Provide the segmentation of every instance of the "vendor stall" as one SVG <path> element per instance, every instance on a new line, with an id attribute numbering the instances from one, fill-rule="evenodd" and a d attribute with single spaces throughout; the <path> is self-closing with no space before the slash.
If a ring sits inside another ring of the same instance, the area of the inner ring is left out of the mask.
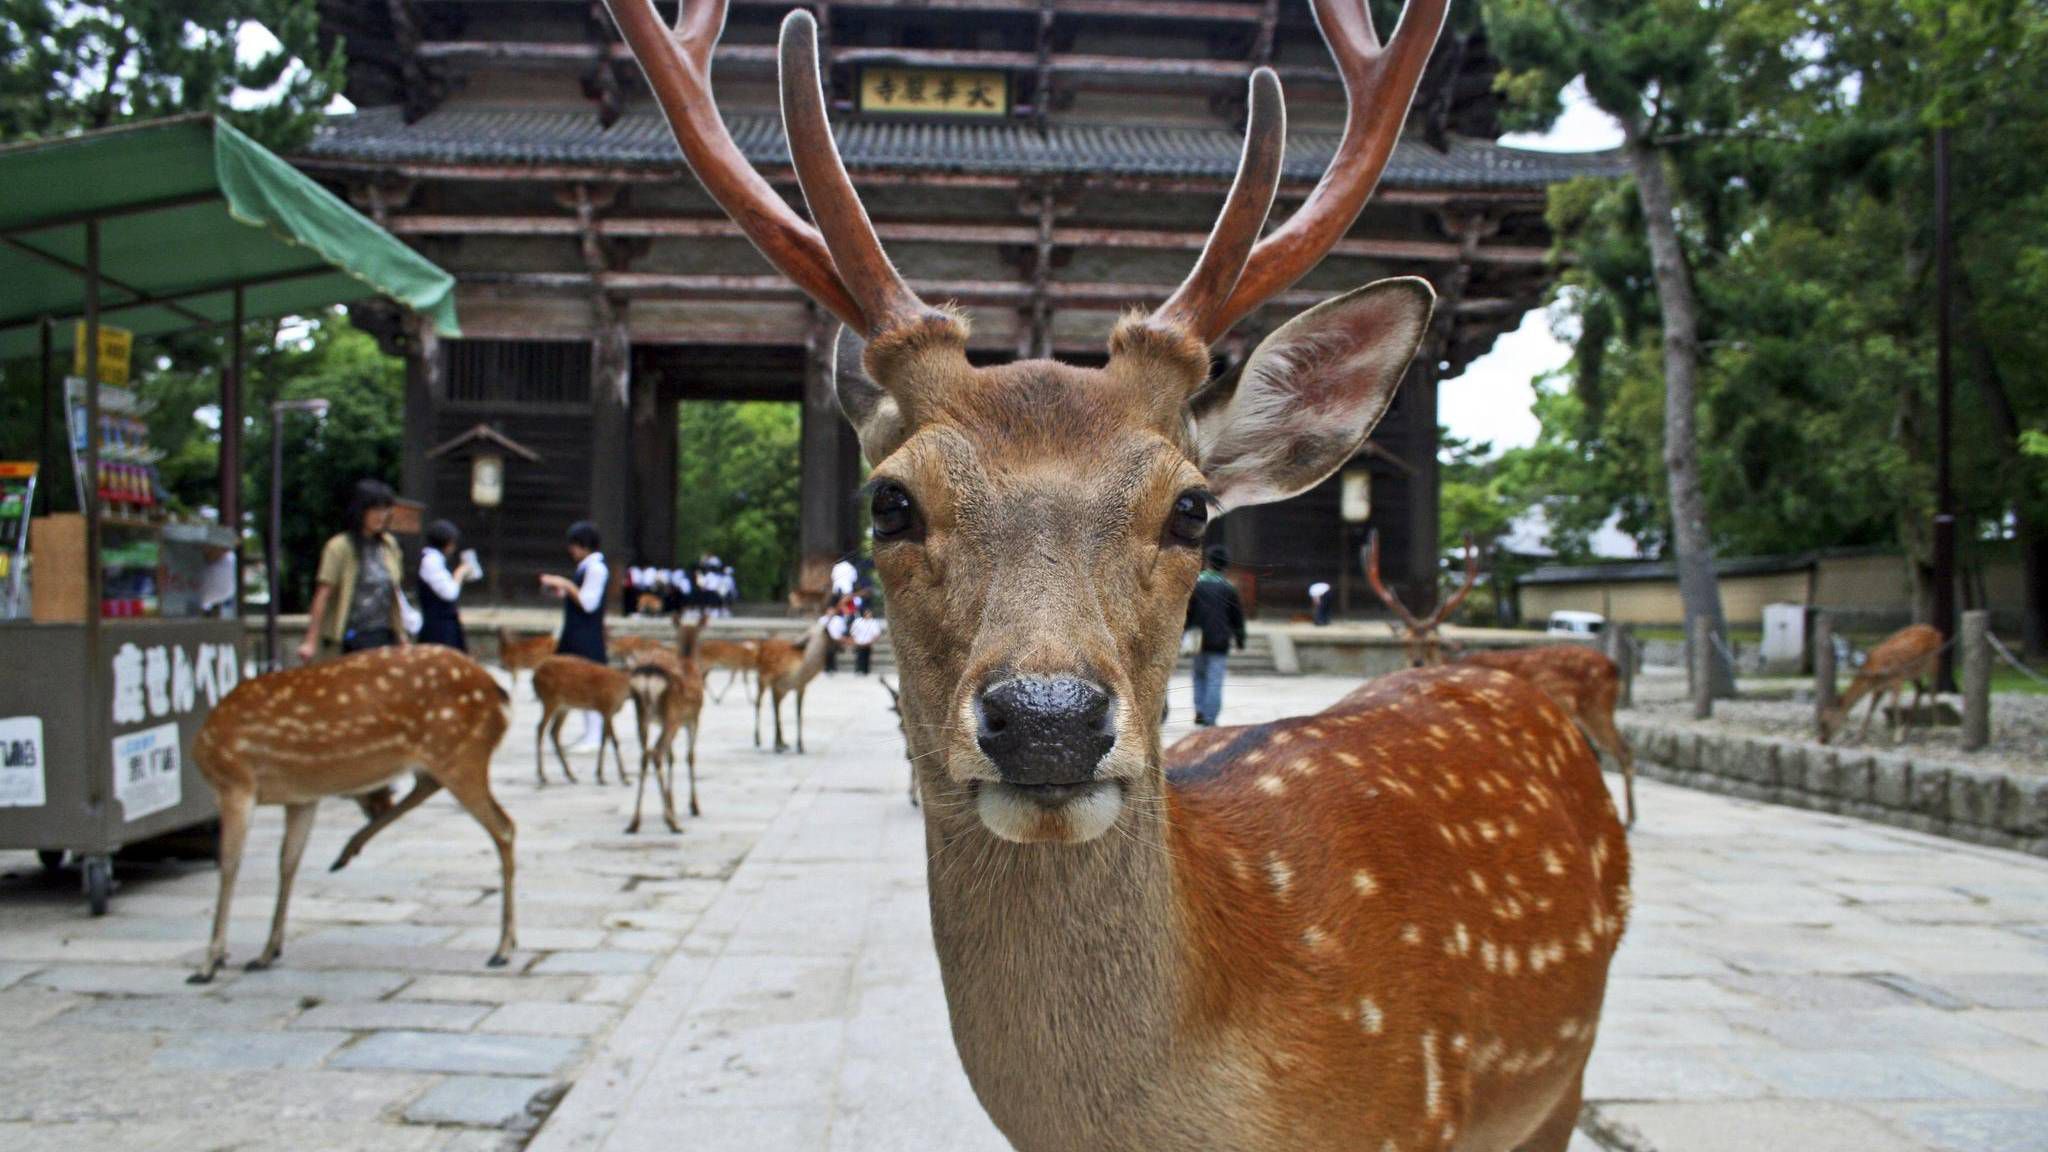
<path id="1" fill-rule="evenodd" d="M 224 121 L 202 116 L 158 121 L 0 150 L 0 358 L 40 357 L 45 409 L 41 458 L 30 471 L 71 470 L 81 506 L 28 521 L 30 613 L 21 619 L 17 595 L 0 621 L 0 848 L 35 849 L 54 867 L 68 851 L 80 859 L 87 897 L 96 915 L 107 908 L 113 853 L 132 843 L 213 819 L 213 797 L 189 759 L 190 740 L 209 710 L 244 675 L 239 573 L 242 322 L 314 311 L 379 294 L 411 308 L 444 335 L 456 335 L 452 278 Z M 213 324 L 229 326 L 230 363 L 221 383 L 218 523 L 180 522 L 161 507 L 149 448 L 125 383 L 128 340 Z M 49 443 L 60 404 L 65 444 Z"/>

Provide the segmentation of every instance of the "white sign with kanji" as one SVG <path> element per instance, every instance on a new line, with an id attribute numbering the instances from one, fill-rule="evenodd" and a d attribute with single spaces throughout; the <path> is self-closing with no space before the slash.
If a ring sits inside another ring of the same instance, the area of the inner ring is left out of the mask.
<path id="1" fill-rule="evenodd" d="M 46 803 L 43 730 L 41 717 L 0 718 L 0 807 L 43 807 Z"/>
<path id="2" fill-rule="evenodd" d="M 178 725 L 174 722 L 117 737 L 113 740 L 114 794 L 122 805 L 124 820 L 131 822 L 153 813 L 175 807 L 181 799 L 180 742 Z"/>

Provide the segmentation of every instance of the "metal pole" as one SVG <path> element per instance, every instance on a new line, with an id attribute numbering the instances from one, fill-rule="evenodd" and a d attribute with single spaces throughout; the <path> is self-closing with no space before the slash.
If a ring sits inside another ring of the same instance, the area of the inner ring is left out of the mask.
<path id="1" fill-rule="evenodd" d="M 273 424 L 272 433 L 268 529 L 266 535 L 266 576 L 268 591 L 266 610 L 266 647 L 270 670 L 276 670 L 282 666 L 279 655 L 278 618 L 279 561 L 281 525 L 282 413 L 274 404 L 271 411 Z"/>
<path id="2" fill-rule="evenodd" d="M 1953 388 L 1951 369 L 1952 272 L 1951 183 L 1948 129 L 1936 128 L 1934 143 L 1937 277 L 1937 496 L 1933 535 L 1933 623 L 1947 642 L 1956 636 L 1956 519 L 1951 467 Z M 1938 658 L 1937 691 L 1955 690 L 1952 648 L 1944 646 Z"/>
<path id="3" fill-rule="evenodd" d="M 1990 681 L 1991 677 L 1990 614 L 1986 609 L 1963 612 L 1961 620 L 1962 684 L 1963 703 L 1962 744 L 1963 750 L 1977 750 L 1986 746 L 1990 738 Z"/>
<path id="4" fill-rule="evenodd" d="M 53 411 L 59 410 L 58 386 L 54 373 L 54 321 L 45 315 L 38 323 L 40 364 L 39 386 L 40 402 L 40 421 L 38 427 L 38 457 L 45 512 L 55 508 L 54 488 L 61 462 L 51 451 L 50 421 Z M 33 508 L 25 510 L 32 518 Z"/>
<path id="5" fill-rule="evenodd" d="M 246 318 L 244 288 L 237 286 L 232 295 L 232 315 L 230 333 L 230 366 L 220 394 L 221 438 L 218 453 L 218 472 L 220 520 L 233 536 L 234 586 L 233 603 L 236 620 L 243 619 L 241 527 L 242 411 L 245 370 L 244 326 Z"/>
<path id="6" fill-rule="evenodd" d="M 86 518 L 86 584 L 85 627 L 87 662 L 86 688 L 87 728 L 91 764 L 101 765 L 100 754 L 109 747 L 105 737 L 107 691 L 103 691 L 106 669 L 102 659 L 102 542 L 99 467 L 101 446 L 99 381 L 100 305 L 100 230 L 97 218 L 85 221 L 84 369 L 86 467 L 79 499 Z M 89 771 L 87 793 L 94 810 L 100 810 L 111 786 L 111 761 L 107 772 Z"/>

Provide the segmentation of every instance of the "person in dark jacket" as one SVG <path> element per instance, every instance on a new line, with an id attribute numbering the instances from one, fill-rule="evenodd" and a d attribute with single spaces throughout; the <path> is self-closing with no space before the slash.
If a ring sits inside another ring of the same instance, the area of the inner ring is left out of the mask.
<path id="1" fill-rule="evenodd" d="M 1200 644 L 1194 658 L 1194 693 L 1197 726 L 1214 726 L 1220 713 L 1226 660 L 1232 641 L 1241 652 L 1247 641 L 1242 603 L 1236 590 L 1223 576 L 1229 560 L 1227 549 L 1219 545 L 1208 549 L 1205 568 L 1198 577 L 1187 609 L 1187 627 L 1200 631 Z"/>
<path id="2" fill-rule="evenodd" d="M 420 643 L 438 644 L 466 651 L 466 639 L 457 607 L 463 584 L 472 577 L 473 571 L 466 559 L 459 559 L 460 533 L 453 523 L 444 519 L 429 524 L 425 534 L 426 542 L 417 571 L 417 586 L 422 626 L 417 638 Z"/>

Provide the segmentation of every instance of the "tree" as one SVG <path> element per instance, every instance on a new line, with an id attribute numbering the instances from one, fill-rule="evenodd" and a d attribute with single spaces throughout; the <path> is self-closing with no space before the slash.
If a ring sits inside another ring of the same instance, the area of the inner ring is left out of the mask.
<path id="1" fill-rule="evenodd" d="M 102 128 L 127 120 L 194 112 L 220 112 L 268 147 L 288 149 L 304 143 L 342 78 L 341 49 L 319 50 L 317 0 L 0 0 L 0 141 Z M 239 31 L 252 20 L 270 30 L 280 45 L 250 61 L 238 60 Z M 230 104 L 238 93 L 262 95 L 240 110 Z"/>
<path id="2" fill-rule="evenodd" d="M 735 567 L 742 594 L 754 600 L 778 596 L 789 587 L 797 557 L 800 487 L 799 448 L 801 413 L 796 404 L 766 402 L 690 402 L 679 405 L 677 503 L 679 561 L 693 561 L 709 552 Z"/>
<path id="3" fill-rule="evenodd" d="M 1706 618 L 1715 635 L 1726 635 L 1726 625 L 1714 568 L 1714 545 L 1700 459 L 1700 307 L 1684 228 L 1714 232 L 1713 204 L 1688 203 L 1675 182 L 1668 150 L 1673 142 L 1749 130 L 1741 97 L 1790 74 L 1794 68 L 1792 39 L 1764 26 L 1768 7 L 1759 0 L 1486 0 L 1487 25 L 1504 66 L 1499 83 L 1523 123 L 1541 125 L 1555 119 L 1565 87 L 1580 78 L 1595 103 L 1620 123 L 1661 321 L 1661 355 L 1665 393 L 1662 454 L 1668 489 L 1671 542 L 1686 620 Z M 1714 694 L 1733 695 L 1732 669 L 1715 661 Z"/>

